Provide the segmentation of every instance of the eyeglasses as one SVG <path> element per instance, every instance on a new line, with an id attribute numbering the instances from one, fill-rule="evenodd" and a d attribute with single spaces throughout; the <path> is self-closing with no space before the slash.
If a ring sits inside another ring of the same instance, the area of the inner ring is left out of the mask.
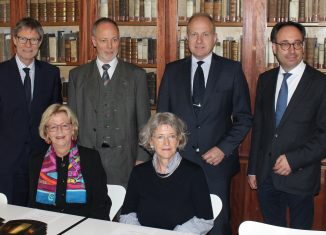
<path id="1" fill-rule="evenodd" d="M 177 136 L 175 135 L 170 135 L 166 136 L 162 135 L 155 136 L 156 135 L 152 136 L 160 143 L 164 143 L 165 140 L 168 140 L 170 142 L 175 142 L 177 140 Z"/>
<path id="2" fill-rule="evenodd" d="M 28 43 L 26 42 L 29 41 L 31 45 L 37 45 L 39 43 L 40 39 L 38 38 L 29 38 L 17 36 L 17 38 L 19 42 L 19 43 L 24 44 Z"/>
<path id="3" fill-rule="evenodd" d="M 295 41 L 294 43 L 284 42 L 279 43 L 275 42 L 274 43 L 280 46 L 282 50 L 287 51 L 285 50 L 289 50 L 292 45 L 296 51 L 297 50 L 298 50 L 302 48 L 303 46 L 303 42 L 301 41 Z"/>
<path id="4" fill-rule="evenodd" d="M 50 132 L 57 132 L 59 129 L 59 127 L 61 131 L 67 131 L 71 129 L 71 124 L 69 123 L 63 123 L 65 124 L 57 125 L 52 125 L 46 126 L 46 127 L 49 133 Z"/>

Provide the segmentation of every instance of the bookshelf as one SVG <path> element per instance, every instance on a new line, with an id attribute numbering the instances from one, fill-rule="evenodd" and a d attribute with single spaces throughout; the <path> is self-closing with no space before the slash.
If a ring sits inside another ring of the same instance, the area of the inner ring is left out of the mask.
<path id="1" fill-rule="evenodd" d="M 97 0 L 95 6 L 93 19 L 95 20 L 100 17 L 111 17 L 117 22 L 120 32 L 120 48 L 118 57 L 122 60 L 136 64 L 136 65 L 145 69 L 147 73 L 147 78 L 152 109 L 155 109 L 156 99 L 157 94 L 160 83 L 160 79 L 163 75 L 166 61 L 165 56 L 166 51 L 164 47 L 160 46 L 165 44 L 165 14 L 166 0 L 141 0 L 129 1 L 123 0 L 119 1 L 115 0 Z M 95 52 L 94 49 L 91 53 L 91 58 L 95 58 Z"/>
<path id="2" fill-rule="evenodd" d="M 267 39 L 275 22 L 268 22 L 268 7 L 270 3 L 280 0 L 241 0 L 241 16 L 232 20 L 222 20 L 214 22 L 220 43 L 227 36 L 231 36 L 237 39 L 241 39 L 241 62 L 249 87 L 252 105 L 254 105 L 256 85 L 259 74 L 267 70 Z M 183 3 L 186 10 L 188 4 L 193 6 L 193 12 L 199 9 L 194 7 L 200 2 L 212 4 L 214 9 L 214 2 L 224 2 L 220 0 L 156 0 L 156 19 L 130 20 L 118 20 L 121 36 L 136 38 L 152 37 L 157 39 L 156 48 L 156 63 L 135 63 L 139 66 L 144 68 L 148 72 L 156 72 L 157 76 L 156 83 L 156 89 L 158 90 L 166 63 L 176 60 L 179 56 L 178 40 L 182 39 L 181 34 L 185 32 L 186 26 L 187 11 L 182 13 L 183 19 L 179 19 L 178 12 L 178 4 Z M 58 22 L 43 21 L 42 24 L 46 32 L 50 33 L 65 29 L 79 32 L 78 51 L 78 62 L 53 63 L 60 67 L 62 76 L 68 78 L 69 70 L 74 67 L 83 64 L 97 56 L 91 42 L 91 32 L 93 23 L 102 13 L 99 5 L 119 0 L 72 0 L 79 4 L 78 20 L 66 22 L 62 20 Z M 241 171 L 234 177 L 231 187 L 231 219 L 233 234 L 237 234 L 237 230 L 240 223 L 245 220 L 253 220 L 262 221 L 259 207 L 256 192 L 250 189 L 247 183 L 246 174 L 250 144 L 249 134 L 240 147 L 240 156 Z M 30 14 L 29 4 L 35 0 L 2 0 L 0 3 L 5 2 L 10 15 L 10 21 L 2 22 L 0 13 L 0 32 L 9 32 L 20 18 Z M 314 229 L 326 230 L 326 224 L 322 221 L 326 216 L 326 166 L 322 166 L 322 180 L 321 191 L 316 199 L 316 208 Z M 309 36 L 320 38 L 326 38 L 326 22 L 322 20 L 318 22 L 304 22 Z M 15 51 L 11 42 L 11 52 Z M 322 68 L 321 72 L 326 72 L 326 68 Z M 143 0 L 144 4 L 149 2 L 149 0 Z M 281 0 L 292 2 L 297 0 Z M 71 0 L 65 0 L 67 4 Z M 128 0 L 134 2 L 140 0 Z"/>

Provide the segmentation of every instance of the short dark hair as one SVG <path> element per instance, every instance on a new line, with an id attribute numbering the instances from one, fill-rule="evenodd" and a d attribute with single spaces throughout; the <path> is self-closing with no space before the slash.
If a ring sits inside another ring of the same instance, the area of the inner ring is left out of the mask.
<path id="1" fill-rule="evenodd" d="M 213 32 L 215 33 L 215 29 L 214 22 L 213 18 L 208 14 L 207 13 L 199 12 L 200 13 L 196 13 L 191 16 L 188 21 L 187 28 L 187 33 L 189 33 L 189 26 L 192 21 L 197 18 L 204 17 L 202 18 L 207 18 L 210 22 L 211 23 Z"/>
<path id="2" fill-rule="evenodd" d="M 302 36 L 302 41 L 304 41 L 306 36 L 306 32 L 304 26 L 299 23 L 291 21 L 286 21 L 288 22 L 280 22 L 276 24 L 273 28 L 271 32 L 271 40 L 274 44 L 276 41 L 276 39 L 277 35 L 281 28 L 288 26 L 292 26 L 298 29 L 300 32 Z"/>
<path id="3" fill-rule="evenodd" d="M 92 33 L 94 37 L 96 33 L 96 29 L 99 24 L 104 23 L 109 23 L 115 26 L 119 34 L 119 29 L 117 23 L 113 20 L 110 18 L 106 17 L 102 17 L 98 19 L 94 22 L 92 30 Z"/>
<path id="4" fill-rule="evenodd" d="M 41 41 L 43 38 L 44 32 L 41 24 L 36 20 L 30 17 L 26 17 L 24 18 L 23 18 L 17 22 L 13 31 L 14 35 L 14 37 L 17 37 L 18 34 L 22 28 L 28 28 L 32 30 L 36 30 L 36 31 L 39 35 Z"/>

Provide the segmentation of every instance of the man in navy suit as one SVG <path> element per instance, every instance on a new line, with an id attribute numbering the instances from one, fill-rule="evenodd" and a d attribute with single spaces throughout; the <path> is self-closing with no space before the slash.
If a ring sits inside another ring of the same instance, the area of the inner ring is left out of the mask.
<path id="1" fill-rule="evenodd" d="M 170 63 L 166 67 L 160 88 L 157 108 L 160 113 L 165 111 L 174 113 L 186 122 L 189 134 L 189 140 L 181 156 L 202 166 L 204 170 L 211 193 L 217 194 L 222 200 L 223 208 L 216 220 L 211 234 L 230 235 L 231 231 L 229 220 L 229 194 L 231 177 L 239 170 L 238 146 L 245 136 L 252 124 L 252 119 L 248 87 L 240 63 L 226 59 L 216 55 L 212 51 L 217 38 L 212 18 L 208 14 L 199 13 L 192 16 L 189 20 L 187 30 L 188 44 L 193 56 Z"/>
<path id="2" fill-rule="evenodd" d="M 321 172 L 320 161 L 326 154 L 326 76 L 303 62 L 305 29 L 301 24 L 294 22 L 283 22 L 275 25 L 272 30 L 271 37 L 273 51 L 279 62 L 280 66 L 261 74 L 258 81 L 254 117 L 251 148 L 248 170 L 248 181 L 251 188 L 258 190 L 258 196 L 265 223 L 281 226 L 287 226 L 286 215 L 287 207 L 290 212 L 290 227 L 301 229 L 311 229 L 313 223 L 314 207 L 314 195 L 319 192 Z"/>
<path id="3" fill-rule="evenodd" d="M 45 142 L 39 137 L 38 128 L 43 111 L 51 104 L 55 103 L 62 102 L 61 93 L 61 88 L 60 73 L 58 68 L 47 63 L 34 59 L 37 54 L 43 38 L 43 29 L 39 22 L 31 18 L 24 18 L 16 24 L 14 29 L 13 40 L 16 50 L 16 55 L 11 59 L 0 64 L 0 152 L 0 192 L 6 195 L 9 203 L 13 204 L 26 206 L 28 198 L 28 163 L 30 154 L 34 151 L 40 151 L 46 147 Z"/>

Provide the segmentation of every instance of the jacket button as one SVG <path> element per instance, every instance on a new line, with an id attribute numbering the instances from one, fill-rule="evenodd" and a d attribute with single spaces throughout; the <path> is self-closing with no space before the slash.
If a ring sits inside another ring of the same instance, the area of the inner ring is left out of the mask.
<path id="1" fill-rule="evenodd" d="M 274 137 L 277 138 L 278 138 L 278 134 L 275 134 Z"/>

